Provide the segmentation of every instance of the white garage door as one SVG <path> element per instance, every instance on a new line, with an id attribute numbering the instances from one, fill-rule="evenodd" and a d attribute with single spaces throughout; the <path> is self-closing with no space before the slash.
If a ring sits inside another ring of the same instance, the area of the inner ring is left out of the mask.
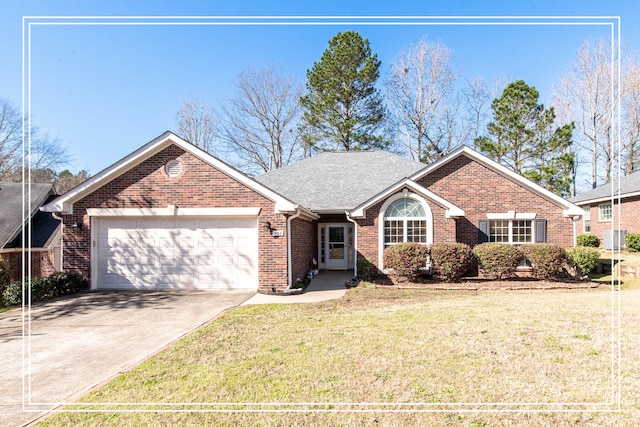
<path id="1" fill-rule="evenodd" d="M 257 289 L 257 218 L 188 218 L 146 218 L 96 218 L 98 250 L 94 259 L 97 263 L 95 287 L 105 289 Z"/>

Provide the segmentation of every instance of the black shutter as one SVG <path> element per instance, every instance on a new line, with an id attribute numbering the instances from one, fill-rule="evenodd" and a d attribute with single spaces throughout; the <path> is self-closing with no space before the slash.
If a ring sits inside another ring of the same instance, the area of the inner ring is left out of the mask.
<path id="1" fill-rule="evenodd" d="M 544 219 L 536 219 L 535 222 L 535 243 L 545 243 L 546 241 L 546 237 L 547 221 Z"/>
<path id="2" fill-rule="evenodd" d="M 489 235 L 490 225 L 489 220 L 485 219 L 482 219 L 478 221 L 478 243 L 484 243 L 489 241 Z"/>

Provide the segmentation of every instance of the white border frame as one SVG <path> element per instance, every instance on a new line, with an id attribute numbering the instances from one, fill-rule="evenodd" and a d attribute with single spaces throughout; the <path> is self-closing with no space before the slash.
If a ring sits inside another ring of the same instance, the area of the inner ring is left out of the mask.
<path id="1" fill-rule="evenodd" d="M 30 151 L 31 83 L 31 27 L 37 25 L 337 25 L 491 25 L 595 25 L 608 26 L 611 31 L 611 65 L 613 70 L 616 47 L 618 56 L 617 63 L 620 70 L 620 16 L 387 16 L 181 16 L 24 16 L 22 27 L 22 64 L 23 142 L 23 154 Z M 206 412 L 353 412 L 356 406 L 358 411 L 375 412 L 383 411 L 392 412 L 494 412 L 498 411 L 519 412 L 621 412 L 621 329 L 620 292 L 615 292 L 612 285 L 611 300 L 611 347 L 612 353 L 610 402 L 508 403 L 454 403 L 442 404 L 414 403 L 328 403 L 324 402 L 306 403 L 215 403 L 198 405 L 209 407 Z M 30 343 L 31 321 L 30 301 L 26 304 L 23 297 L 22 311 L 23 315 L 23 411 L 43 412 L 42 408 L 32 409 L 39 405 L 46 405 L 45 411 L 51 411 L 51 403 L 35 403 L 31 401 Z M 146 404 L 124 403 L 105 404 L 105 411 L 114 412 L 195 412 L 187 403 L 179 404 L 183 409 L 157 409 L 163 407 L 170 408 L 173 404 L 150 403 Z M 612 75 L 611 90 L 617 100 L 617 108 L 612 106 L 611 117 L 617 125 L 617 132 L 613 131 L 612 144 L 620 143 L 620 96 L 613 90 L 616 76 Z M 611 181 L 611 200 L 620 199 L 615 190 L 620 187 L 619 176 Z M 138 406 L 143 409 L 126 410 L 117 410 L 117 405 Z M 26 273 L 23 268 L 23 279 L 28 279 L 30 285 L 30 269 Z M 30 173 L 23 182 L 23 188 L 30 185 Z M 85 411 L 64 410 L 56 409 L 56 411 L 81 412 Z M 620 72 L 617 72 L 617 82 L 620 86 Z M 327 405 L 343 409 L 326 409 Z M 66 403 L 55 401 L 54 406 Z M 153 409 L 144 409 L 147 404 Z M 252 405 L 260 409 L 249 409 Z M 451 409 L 440 409 L 446 405 Z M 237 406 L 243 409 L 229 409 Z M 618 170 L 621 161 L 618 157 Z"/>

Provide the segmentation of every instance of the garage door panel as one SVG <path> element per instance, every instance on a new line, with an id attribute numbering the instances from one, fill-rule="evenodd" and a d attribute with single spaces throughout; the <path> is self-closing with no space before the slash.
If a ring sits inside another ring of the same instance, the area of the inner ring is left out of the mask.
<path id="1" fill-rule="evenodd" d="M 97 276 L 96 285 L 100 288 L 141 289 L 204 289 L 257 288 L 257 219 L 209 218 L 178 219 L 174 218 L 99 218 L 98 222 L 98 247 L 96 264 Z"/>

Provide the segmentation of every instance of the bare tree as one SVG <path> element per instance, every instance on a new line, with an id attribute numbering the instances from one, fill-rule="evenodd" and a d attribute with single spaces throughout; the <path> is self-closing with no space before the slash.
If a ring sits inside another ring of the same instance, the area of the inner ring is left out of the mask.
<path id="1" fill-rule="evenodd" d="M 6 180 L 6 176 L 14 171 L 17 167 L 21 166 L 22 150 L 22 117 L 19 111 L 13 107 L 7 99 L 0 98 L 0 180 Z"/>
<path id="2" fill-rule="evenodd" d="M 478 77 L 467 82 L 467 87 L 461 91 L 462 96 L 465 102 L 467 120 L 467 124 L 469 128 L 469 139 L 473 141 L 473 148 L 477 150 L 476 141 L 482 134 L 490 118 L 490 109 L 491 99 L 486 82 L 481 78 Z"/>
<path id="3" fill-rule="evenodd" d="M 17 182 L 25 179 L 34 182 L 52 182 L 56 169 L 69 163 L 70 157 L 66 149 L 61 143 L 59 138 L 50 137 L 47 133 L 42 132 L 38 127 L 32 126 L 30 132 L 24 132 L 24 146 L 23 143 L 23 118 L 16 108 L 7 100 L 0 98 L 0 180 Z M 29 122 L 25 120 L 25 126 Z"/>
<path id="4" fill-rule="evenodd" d="M 302 92 L 302 86 L 292 75 L 288 75 L 272 67 L 259 70 L 247 69 L 238 75 L 236 96 L 230 100 L 223 108 L 224 121 L 220 128 L 220 139 L 230 153 L 235 153 L 238 157 L 233 163 L 241 169 L 251 174 L 266 172 L 282 167 L 304 156 L 304 145 L 296 126 L 302 111 L 299 102 Z"/>
<path id="5" fill-rule="evenodd" d="M 451 65 L 451 51 L 440 42 L 432 43 L 423 38 L 421 41 L 400 52 L 391 69 L 386 82 L 387 99 L 389 104 L 392 122 L 400 134 L 399 142 L 405 146 L 411 158 L 420 161 L 430 162 L 442 156 L 449 147 L 442 142 L 451 140 L 447 134 L 449 128 L 445 124 L 448 118 L 440 114 L 444 112 L 451 113 L 456 110 L 446 105 L 450 100 L 456 76 Z"/>
<path id="6" fill-rule="evenodd" d="M 214 118 L 215 116 L 212 110 L 202 99 L 193 96 L 186 100 L 176 115 L 177 132 L 181 137 L 207 152 L 211 152 L 214 147 L 214 142 L 217 129 Z"/>
<path id="7" fill-rule="evenodd" d="M 621 105 L 622 106 L 621 119 L 622 128 L 621 133 L 622 139 L 621 144 L 623 161 L 621 165 L 624 174 L 627 175 L 640 170 L 640 64 L 635 60 L 631 60 L 623 66 L 624 72 L 622 80 Z"/>
<path id="8" fill-rule="evenodd" d="M 590 184 L 594 189 L 599 183 L 599 177 L 604 176 L 604 181 L 608 183 L 615 154 L 612 144 L 612 110 L 613 106 L 612 79 L 611 52 L 603 38 L 596 42 L 588 41 L 583 44 L 578 52 L 576 61 L 572 64 L 568 72 L 561 77 L 559 84 L 554 87 L 553 92 L 554 103 L 557 107 L 560 115 L 564 118 L 575 122 L 576 130 L 574 138 L 579 146 L 589 153 L 591 170 Z"/>

